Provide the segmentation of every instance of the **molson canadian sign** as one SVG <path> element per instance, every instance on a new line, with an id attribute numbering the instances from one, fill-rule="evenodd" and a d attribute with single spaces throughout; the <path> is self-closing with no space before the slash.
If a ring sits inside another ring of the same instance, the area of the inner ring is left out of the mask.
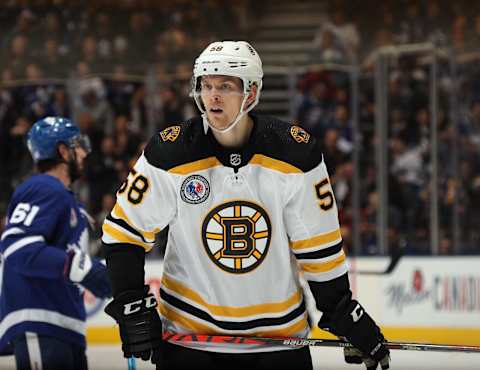
<path id="1" fill-rule="evenodd" d="M 478 258 L 456 257 L 445 257 L 411 258 L 405 257 L 391 275 L 384 276 L 382 287 L 382 294 L 385 298 L 382 313 L 382 324 L 390 326 L 403 325 L 444 326 L 465 327 L 480 326 L 480 274 Z"/>

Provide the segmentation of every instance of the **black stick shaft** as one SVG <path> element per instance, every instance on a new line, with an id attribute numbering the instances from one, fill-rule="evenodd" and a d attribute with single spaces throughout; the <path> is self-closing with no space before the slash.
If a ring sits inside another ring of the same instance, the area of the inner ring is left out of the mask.
<path id="1" fill-rule="evenodd" d="M 291 347 L 313 346 L 322 347 L 353 347 L 350 343 L 341 340 L 312 338 L 278 338 L 250 337 L 219 335 L 205 335 L 201 334 L 191 335 L 174 334 L 170 333 L 164 333 L 164 340 L 174 342 L 195 343 L 227 343 L 234 344 L 279 345 Z M 446 352 L 459 352 L 480 353 L 480 346 L 470 346 L 452 345 L 438 344 L 418 343 L 396 342 L 384 342 L 385 346 L 390 349 L 401 350 L 427 351 Z"/>

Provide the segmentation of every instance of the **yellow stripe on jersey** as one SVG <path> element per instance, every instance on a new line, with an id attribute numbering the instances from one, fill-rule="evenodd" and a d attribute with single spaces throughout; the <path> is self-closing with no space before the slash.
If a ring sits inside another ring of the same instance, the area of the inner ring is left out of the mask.
<path id="1" fill-rule="evenodd" d="M 222 329 L 216 330 L 193 319 L 185 316 L 169 308 L 161 302 L 159 304 L 159 309 L 162 316 L 166 318 L 166 319 L 179 325 L 186 329 L 194 331 L 195 333 L 199 333 L 211 335 L 220 334 L 226 334 Z M 300 320 L 289 326 L 275 330 L 269 330 L 247 333 L 251 336 L 278 337 L 289 337 L 308 329 L 309 327 L 306 313 L 305 312 Z"/>
<path id="2" fill-rule="evenodd" d="M 180 314 L 173 310 L 169 308 L 161 302 L 159 304 L 159 310 L 162 316 L 169 320 L 178 324 L 186 329 L 192 330 L 197 333 L 208 334 L 216 334 L 217 332 L 210 327 L 197 322 Z"/>
<path id="3" fill-rule="evenodd" d="M 318 263 L 304 263 L 300 262 L 300 266 L 302 271 L 310 273 L 322 273 L 330 271 L 334 269 L 345 262 L 346 257 L 342 250 L 341 255 L 334 259 L 329 261 Z"/>
<path id="4" fill-rule="evenodd" d="M 171 168 L 168 172 L 176 174 L 186 175 L 195 172 L 204 170 L 221 165 L 221 162 L 215 157 L 210 157 L 189 163 L 188 163 Z"/>
<path id="5" fill-rule="evenodd" d="M 301 302 L 302 298 L 301 292 L 299 290 L 285 301 L 281 302 L 261 304 L 243 307 L 234 307 L 215 305 L 207 303 L 199 294 L 181 283 L 170 278 L 164 274 L 162 281 L 163 287 L 202 306 L 212 314 L 219 316 L 232 317 L 246 317 L 260 314 L 278 313 L 286 311 Z"/>
<path id="6" fill-rule="evenodd" d="M 117 203 L 116 203 L 111 213 L 112 213 L 112 217 L 119 219 L 119 218 L 122 219 L 143 236 L 145 239 L 154 241 L 155 239 L 155 234 L 161 231 L 158 227 L 152 231 L 147 231 L 141 230 L 134 226 L 134 225 L 130 220 L 121 206 Z"/>
<path id="7" fill-rule="evenodd" d="M 102 227 L 102 231 L 106 234 L 107 234 L 118 242 L 120 243 L 124 243 L 137 245 L 143 247 L 146 251 L 150 251 L 152 249 L 153 245 L 154 244 L 151 245 L 135 239 L 126 234 L 110 225 L 106 223 L 104 223 Z"/>
<path id="8" fill-rule="evenodd" d="M 314 237 L 308 239 L 295 241 L 290 242 L 290 247 L 295 250 L 308 248 L 320 246 L 324 244 L 331 243 L 340 239 L 341 239 L 341 234 L 340 229 L 336 229 L 336 230 L 318 235 Z"/>
<path id="9" fill-rule="evenodd" d="M 255 336 L 264 337 L 291 337 L 308 329 L 309 329 L 309 326 L 307 318 L 307 313 L 305 313 L 302 318 L 302 319 L 295 323 L 287 327 L 281 329 L 275 330 L 256 332 L 254 334 Z"/>
<path id="10" fill-rule="evenodd" d="M 260 154 L 256 154 L 250 159 L 249 164 L 261 165 L 260 166 L 281 172 L 286 174 L 297 173 L 303 173 L 303 171 L 296 167 L 286 162 L 269 157 Z"/>

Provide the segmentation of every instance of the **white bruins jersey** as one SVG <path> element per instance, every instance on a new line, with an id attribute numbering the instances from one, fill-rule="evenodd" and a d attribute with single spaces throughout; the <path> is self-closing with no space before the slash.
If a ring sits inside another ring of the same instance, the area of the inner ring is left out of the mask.
<path id="1" fill-rule="evenodd" d="M 334 196 L 318 142 L 303 129 L 272 118 L 252 115 L 255 124 L 250 140 L 242 150 L 230 151 L 221 147 L 210 132 L 205 133 L 200 117 L 168 128 L 153 137 L 117 194 L 117 203 L 103 225 L 103 243 L 108 244 L 121 243 L 140 246 L 148 251 L 153 247 L 155 234 L 169 224 L 169 233 L 160 293 L 160 309 L 164 330 L 175 333 L 272 337 L 271 336 L 306 337 L 309 333 L 306 305 L 299 279 L 299 270 L 307 280 L 321 282 L 332 280 L 347 272 Z M 208 343 L 181 344 L 193 348 L 223 352 L 285 350 L 287 347 Z"/>

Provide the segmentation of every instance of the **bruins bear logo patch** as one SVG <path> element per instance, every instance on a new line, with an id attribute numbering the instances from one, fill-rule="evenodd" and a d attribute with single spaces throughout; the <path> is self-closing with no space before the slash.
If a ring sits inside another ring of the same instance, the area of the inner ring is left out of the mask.
<path id="1" fill-rule="evenodd" d="M 169 141 L 173 142 L 178 138 L 180 131 L 181 127 L 179 126 L 171 126 L 167 128 L 160 132 L 160 136 L 164 142 Z"/>
<path id="2" fill-rule="evenodd" d="M 258 205 L 247 201 L 231 201 L 219 205 L 209 212 L 204 220 L 202 228 L 202 239 L 206 252 L 213 263 L 225 271 L 233 273 L 245 273 L 253 270 L 261 264 L 268 252 L 271 238 L 271 223 L 268 215 L 265 210 Z"/>
<path id="3" fill-rule="evenodd" d="M 308 133 L 302 128 L 298 126 L 292 126 L 290 130 L 290 132 L 293 138 L 299 143 L 308 143 L 310 138 L 310 134 Z"/>

